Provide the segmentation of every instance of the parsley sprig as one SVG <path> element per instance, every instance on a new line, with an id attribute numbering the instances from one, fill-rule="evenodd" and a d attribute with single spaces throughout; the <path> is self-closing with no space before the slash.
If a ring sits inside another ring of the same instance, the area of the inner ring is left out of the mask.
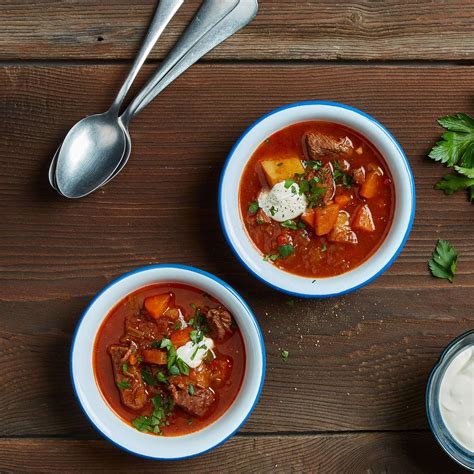
<path id="1" fill-rule="evenodd" d="M 433 148 L 428 156 L 434 160 L 443 163 L 448 167 L 452 168 L 460 174 L 452 174 L 444 176 L 440 181 L 435 184 L 435 189 L 443 190 L 445 194 L 450 195 L 458 191 L 465 189 L 469 190 L 469 200 L 474 203 L 474 119 L 467 114 L 463 113 L 453 115 L 449 115 L 438 119 L 438 123 L 447 130 Z"/>
<path id="2" fill-rule="evenodd" d="M 438 240 L 435 250 L 433 253 L 431 258 L 428 263 L 429 268 L 433 276 L 443 279 L 448 279 L 452 284 L 457 266 L 458 254 L 455 248 L 448 242 L 444 240 Z"/>

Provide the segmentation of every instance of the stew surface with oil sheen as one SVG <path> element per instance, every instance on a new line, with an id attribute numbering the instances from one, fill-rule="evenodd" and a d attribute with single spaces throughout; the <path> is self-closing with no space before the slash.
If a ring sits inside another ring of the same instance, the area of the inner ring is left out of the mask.
<path id="1" fill-rule="evenodd" d="M 193 287 L 179 284 L 157 284 L 140 289 L 119 302 L 107 316 L 96 338 L 94 352 L 94 365 L 96 380 L 104 399 L 117 415 L 140 431 L 158 435 L 177 436 L 200 430 L 222 416 L 236 398 L 242 382 L 245 368 L 245 351 L 241 334 L 230 312 L 214 298 Z"/>
<path id="2" fill-rule="evenodd" d="M 318 121 L 308 121 L 289 126 L 275 133 L 259 146 L 250 159 L 241 178 L 239 199 L 241 214 L 247 233 L 266 261 L 286 271 L 305 277 L 329 277 L 339 275 L 354 269 L 370 257 L 382 243 L 391 225 L 395 201 L 394 188 L 389 169 L 379 151 L 365 138 L 357 132 L 340 124 Z"/>

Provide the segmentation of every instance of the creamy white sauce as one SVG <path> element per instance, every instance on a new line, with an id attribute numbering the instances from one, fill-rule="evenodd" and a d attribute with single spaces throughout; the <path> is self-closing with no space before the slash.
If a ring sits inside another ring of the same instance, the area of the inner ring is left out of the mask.
<path id="1" fill-rule="evenodd" d="M 469 451 L 474 452 L 474 344 L 461 351 L 450 363 L 441 381 L 439 399 L 439 405 L 443 421 L 453 438 L 462 446 Z"/>
<path id="2" fill-rule="evenodd" d="M 211 353 L 214 346 L 214 341 L 210 338 L 205 337 L 197 344 L 191 341 L 189 341 L 184 345 L 177 348 L 177 357 L 183 360 L 189 367 L 194 369 L 198 367 L 202 362 L 204 358 L 210 349 Z"/>
<path id="3" fill-rule="evenodd" d="M 285 182 L 280 182 L 273 186 L 273 187 L 270 191 L 262 190 L 258 198 L 259 207 L 272 219 L 278 222 L 283 222 L 287 220 L 294 219 L 305 212 L 307 205 L 307 200 L 305 195 L 299 193 L 299 186 L 295 183 L 287 188 L 285 186 Z"/>

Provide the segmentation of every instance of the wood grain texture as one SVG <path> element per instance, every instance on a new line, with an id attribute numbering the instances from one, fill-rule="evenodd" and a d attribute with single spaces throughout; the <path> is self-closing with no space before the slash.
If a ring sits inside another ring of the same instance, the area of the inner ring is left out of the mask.
<path id="1" fill-rule="evenodd" d="M 474 326 L 472 307 L 465 304 L 473 290 L 457 289 L 455 298 L 451 290 L 398 290 L 370 289 L 335 299 L 320 301 L 294 301 L 270 291 L 255 287 L 249 277 L 241 282 L 233 281 L 254 310 L 263 331 L 268 360 L 265 385 L 259 405 L 242 430 L 253 433 L 427 429 L 424 406 L 424 392 L 429 373 L 443 348 L 455 337 Z M 0 352 L 2 359 L 0 405 L 7 408 L 0 412 L 0 436 L 94 436 L 94 432 L 80 411 L 73 396 L 69 380 L 68 354 L 73 330 L 87 303 L 87 297 L 43 302 L 0 303 Z M 286 364 L 281 358 L 281 349 L 288 350 L 290 355 Z"/>
<path id="2" fill-rule="evenodd" d="M 382 433 L 291 437 L 287 436 L 251 437 L 235 437 L 219 448 L 198 458 L 178 462 L 164 462 L 143 460 L 122 452 L 103 441 L 83 440 L 0 439 L 0 470 L 5 473 L 12 472 L 110 472 L 127 473 L 131 471 L 138 472 L 206 473 L 211 472 L 239 473 L 244 472 L 260 473 L 265 472 L 279 473 L 298 472 L 351 474 L 365 472 L 369 473 L 406 474 L 428 472 L 432 474 L 465 472 L 451 462 L 436 444 L 430 433 L 406 433 Z M 431 460 L 432 468 L 426 469 L 427 458 Z M 28 456 L 17 456 L 22 452 Z"/>
<path id="3" fill-rule="evenodd" d="M 362 0 L 337 1 L 325 0 L 260 0 L 260 11 L 256 20 L 244 30 L 211 53 L 207 58 L 220 59 L 233 59 L 360 60 L 471 60 L 474 52 L 474 35 L 472 27 L 474 4 L 469 0 L 430 1 Z M 157 2 L 148 0 L 90 0 L 86 2 L 81 0 L 60 1 L 56 0 L 3 0 L 0 6 L 0 59 L 8 60 L 31 59 L 129 59 L 135 56 Z M 161 59 L 173 44 L 200 4 L 199 0 L 187 0 L 152 53 L 152 58 Z"/>
<path id="4" fill-rule="evenodd" d="M 273 108 L 293 101 L 319 99 L 341 101 L 365 110 L 386 125 L 400 142 L 412 165 L 417 187 L 417 213 L 414 228 L 404 252 L 388 272 L 370 286 L 374 288 L 398 289 L 434 288 L 454 290 L 474 287 L 474 224 L 472 208 L 463 192 L 449 198 L 432 187 L 447 169 L 425 157 L 440 133 L 435 118 L 448 113 L 472 110 L 473 68 L 413 67 L 337 67 L 250 65 L 245 69 L 231 65 L 202 65 L 194 68 L 172 86 L 132 124 L 133 154 L 125 172 L 98 193 L 79 201 L 63 201 L 50 189 L 46 179 L 50 157 L 70 125 L 83 116 L 106 108 L 126 66 L 32 67 L 4 67 L 0 69 L 0 124 L 2 132 L 0 154 L 0 192 L 3 198 L 1 212 L 0 300 L 9 301 L 63 299 L 92 294 L 112 277 L 143 264 L 175 261 L 199 266 L 228 278 L 243 278 L 246 273 L 229 251 L 219 228 L 216 209 L 216 192 L 218 177 L 228 151 L 247 125 Z M 448 238 L 459 250 L 461 257 L 455 286 L 429 277 L 426 264 L 439 237 Z"/>
<path id="5" fill-rule="evenodd" d="M 68 371 L 68 354 L 73 330 L 90 297 L 118 274 L 149 263 L 175 262 L 195 265 L 221 276 L 239 290 L 253 308 L 262 328 L 268 352 L 267 379 L 260 403 L 238 437 L 214 453 L 187 463 L 158 465 L 176 470 L 192 467 L 213 472 L 225 470 L 283 471 L 360 472 L 454 472 L 455 466 L 439 451 L 429 433 L 409 433 L 405 430 L 427 430 L 423 398 L 427 377 L 442 349 L 453 338 L 474 326 L 472 292 L 474 285 L 474 225 L 472 208 L 463 194 L 447 197 L 433 189 L 433 184 L 447 170 L 424 157 L 440 133 L 434 118 L 449 113 L 464 111 L 472 113 L 473 67 L 395 67 L 231 64 L 199 64 L 180 79 L 132 124 L 133 157 L 121 176 L 101 191 L 81 201 L 64 201 L 48 188 L 46 174 L 50 157 L 69 126 L 83 116 L 106 108 L 127 69 L 126 64 L 87 66 L 5 66 L 0 68 L 0 355 L 0 407 L 0 471 L 14 470 L 15 455 L 23 470 L 35 470 L 39 459 L 49 459 L 48 471 L 98 470 L 104 467 L 155 469 L 157 465 L 122 455 L 103 441 L 88 441 L 97 437 L 73 400 Z M 313 99 L 336 100 L 361 108 L 385 124 L 402 144 L 414 172 L 418 191 L 416 224 L 404 251 L 387 273 L 364 289 L 341 298 L 317 301 L 294 301 L 265 287 L 245 272 L 228 249 L 217 223 L 216 192 L 218 176 L 228 151 L 247 125 L 273 108 L 289 102 Z M 426 265 L 438 237 L 448 238 L 460 251 L 459 273 L 454 284 L 430 278 Z M 340 433 L 389 429 L 389 433 Z M 58 439 L 7 439 L 7 437 L 54 437 Z M 291 352 L 288 362 L 281 361 L 281 349 Z M 19 449 L 29 452 L 18 459 Z"/>

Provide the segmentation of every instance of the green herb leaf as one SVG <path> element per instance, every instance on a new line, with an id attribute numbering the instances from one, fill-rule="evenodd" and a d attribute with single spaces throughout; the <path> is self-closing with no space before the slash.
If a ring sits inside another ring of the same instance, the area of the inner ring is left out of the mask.
<path id="1" fill-rule="evenodd" d="M 326 252 L 327 250 L 327 245 L 325 244 L 323 244 L 321 248 L 322 252 Z"/>
<path id="2" fill-rule="evenodd" d="M 161 341 L 159 348 L 164 348 L 168 349 L 170 348 L 172 344 L 170 339 L 164 338 Z"/>
<path id="3" fill-rule="evenodd" d="M 294 249 L 293 245 L 287 244 L 288 245 L 283 245 L 278 247 L 278 250 L 280 257 L 285 258 L 293 254 L 294 253 Z"/>
<path id="4" fill-rule="evenodd" d="M 145 382 L 147 384 L 150 386 L 156 386 L 157 383 L 155 379 L 150 372 L 149 372 L 145 370 L 143 368 L 141 372 L 142 378 Z"/>
<path id="5" fill-rule="evenodd" d="M 259 207 L 258 202 L 254 201 L 255 202 L 251 202 L 248 207 L 248 212 L 251 214 L 255 214 L 259 209 Z"/>
<path id="6" fill-rule="evenodd" d="M 182 326 L 182 325 L 181 321 L 179 321 L 175 324 L 174 329 L 175 331 L 180 330 Z"/>
<path id="7" fill-rule="evenodd" d="M 193 385 L 194 384 L 189 384 L 188 387 L 188 391 L 189 395 L 193 396 L 195 393 L 195 389 Z"/>
<path id="8" fill-rule="evenodd" d="M 292 220 L 286 220 L 280 224 L 281 226 L 287 228 L 291 230 L 298 230 L 298 225 Z"/>
<path id="9" fill-rule="evenodd" d="M 438 240 L 435 250 L 432 255 L 432 259 L 428 263 L 429 268 L 433 276 L 443 279 L 448 279 L 452 284 L 457 266 L 458 254 L 454 247 L 448 242 L 444 240 Z"/>
<path id="10" fill-rule="evenodd" d="M 160 371 L 161 372 L 158 372 L 156 376 L 158 381 L 167 385 L 169 384 L 169 380 L 168 379 L 164 373 Z"/>
<path id="11" fill-rule="evenodd" d="M 151 346 L 151 348 L 156 349 L 162 348 L 161 347 L 161 342 L 163 341 L 152 341 Z"/>
<path id="12" fill-rule="evenodd" d="M 122 363 L 122 371 L 123 373 L 127 373 L 128 371 L 128 363 L 124 363 L 123 365 Z"/>
<path id="13" fill-rule="evenodd" d="M 131 387 L 128 381 L 119 381 L 121 382 L 117 382 L 117 386 L 121 389 L 123 390 L 126 389 L 130 389 Z"/>
<path id="14" fill-rule="evenodd" d="M 273 217 L 277 211 L 277 210 L 274 206 L 271 206 L 270 210 L 269 208 L 269 211 L 272 216 Z"/>
<path id="15" fill-rule="evenodd" d="M 266 261 L 276 261 L 280 256 L 277 254 L 267 254 L 266 256 L 265 254 L 263 260 Z"/>
<path id="16" fill-rule="evenodd" d="M 471 179 L 474 179 L 474 167 L 472 168 L 467 168 L 456 166 L 454 166 L 455 170 L 459 173 Z"/>
<path id="17" fill-rule="evenodd" d="M 181 358 L 177 358 L 177 364 L 178 368 L 182 375 L 189 375 L 189 367 Z"/>
<path id="18" fill-rule="evenodd" d="M 474 185 L 474 178 L 469 178 L 465 176 L 449 175 L 445 175 L 440 181 L 435 184 L 434 188 L 438 190 L 443 190 L 446 195 L 450 195 L 458 191 L 465 189 L 472 188 Z"/>
<path id="19" fill-rule="evenodd" d="M 287 362 L 289 356 L 289 352 L 287 350 L 283 350 L 281 353 L 282 360 L 285 362 Z"/>
<path id="20" fill-rule="evenodd" d="M 138 416 L 140 417 L 136 418 L 131 422 L 134 427 L 138 430 L 142 432 L 148 432 L 152 430 L 152 428 L 150 424 L 149 418 L 145 416 Z"/>
<path id="21" fill-rule="evenodd" d="M 461 114 L 443 117 L 438 120 L 439 124 L 448 130 L 441 136 L 442 140 L 436 143 L 428 156 L 434 160 L 444 163 L 448 166 L 460 165 L 466 168 L 474 168 L 474 120 L 468 114 L 460 113 Z"/>
<path id="22" fill-rule="evenodd" d="M 168 369 L 171 375 L 178 375 L 180 374 L 180 370 L 179 369 L 176 365 L 173 365 Z"/>
<path id="23" fill-rule="evenodd" d="M 199 330 L 194 330 L 190 332 L 189 336 L 191 340 L 194 344 L 197 344 L 203 340 L 204 336 L 203 332 L 202 331 L 198 329 Z"/>
<path id="24" fill-rule="evenodd" d="M 171 366 L 173 366 L 176 360 L 176 349 L 172 343 L 171 344 L 168 348 L 167 366 L 169 370 Z"/>
<path id="25" fill-rule="evenodd" d="M 299 194 L 303 194 L 309 192 L 310 188 L 310 185 L 308 181 L 304 179 L 302 179 L 299 183 Z"/>
<path id="26" fill-rule="evenodd" d="M 293 179 L 286 179 L 284 183 L 284 187 L 287 189 L 294 184 L 295 184 L 295 180 Z"/>

